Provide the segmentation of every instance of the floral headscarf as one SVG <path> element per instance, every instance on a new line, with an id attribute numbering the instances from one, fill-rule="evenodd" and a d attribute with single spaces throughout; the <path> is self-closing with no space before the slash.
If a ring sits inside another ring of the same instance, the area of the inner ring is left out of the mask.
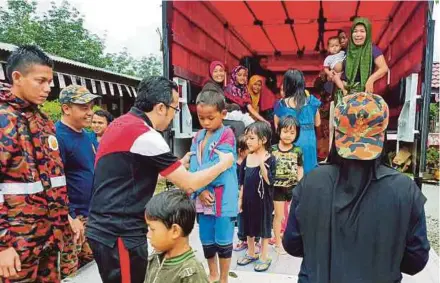
<path id="1" fill-rule="evenodd" d="M 247 104 L 251 104 L 251 100 L 250 95 L 247 88 L 247 81 L 243 84 L 239 84 L 237 78 L 237 76 L 238 72 L 244 69 L 246 72 L 246 78 L 247 76 L 248 69 L 243 66 L 239 65 L 233 69 L 231 76 L 231 80 L 230 82 L 226 87 L 224 91 L 226 98 L 237 104 L 241 107 L 243 107 Z"/>

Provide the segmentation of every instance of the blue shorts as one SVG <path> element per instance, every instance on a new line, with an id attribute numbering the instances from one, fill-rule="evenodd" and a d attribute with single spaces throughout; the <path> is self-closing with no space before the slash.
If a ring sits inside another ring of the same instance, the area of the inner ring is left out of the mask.
<path id="1" fill-rule="evenodd" d="M 233 243 L 234 230 L 235 224 L 234 218 L 230 217 L 217 217 L 213 215 L 209 215 L 199 214 L 199 232 L 200 238 L 202 245 L 206 246 L 215 244 L 223 246 L 230 245 Z"/>

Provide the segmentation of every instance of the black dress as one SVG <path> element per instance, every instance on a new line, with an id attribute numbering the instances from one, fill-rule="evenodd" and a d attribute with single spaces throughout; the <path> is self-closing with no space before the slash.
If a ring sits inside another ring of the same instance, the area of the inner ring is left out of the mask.
<path id="1" fill-rule="evenodd" d="M 274 208 L 273 203 L 273 182 L 276 170 L 276 160 L 272 154 L 266 162 L 270 184 L 267 184 L 261 176 L 260 178 L 260 167 L 247 167 L 247 157 L 242 163 L 240 173 L 240 185 L 243 185 L 243 197 L 242 202 L 244 234 L 251 237 L 271 238 L 272 220 L 272 213 Z"/>

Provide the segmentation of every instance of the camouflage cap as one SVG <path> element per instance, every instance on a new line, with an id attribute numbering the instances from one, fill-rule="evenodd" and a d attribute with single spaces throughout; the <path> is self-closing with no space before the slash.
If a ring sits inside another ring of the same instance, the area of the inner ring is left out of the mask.
<path id="1" fill-rule="evenodd" d="M 95 95 L 91 93 L 90 92 L 86 87 L 78 85 L 70 85 L 62 89 L 60 93 L 59 98 L 60 103 L 65 104 L 69 103 L 76 104 L 86 104 L 100 97 L 99 95 Z"/>
<path id="2" fill-rule="evenodd" d="M 366 160 L 372 160 L 378 158 L 382 152 L 386 129 L 388 125 L 389 117 L 389 111 L 388 106 L 381 96 L 373 94 L 361 93 L 357 93 L 351 95 L 345 96 L 335 109 L 335 115 L 334 119 L 335 127 L 335 144 L 338 154 L 342 157 L 347 159 Z"/>

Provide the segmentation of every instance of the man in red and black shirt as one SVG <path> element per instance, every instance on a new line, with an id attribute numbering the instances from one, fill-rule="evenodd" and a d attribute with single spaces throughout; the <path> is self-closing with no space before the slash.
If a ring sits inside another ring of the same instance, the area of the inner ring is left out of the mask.
<path id="1" fill-rule="evenodd" d="M 188 154 L 183 160 L 179 160 L 172 154 L 168 145 L 159 132 L 167 129 L 174 116 L 179 110 L 179 97 L 175 83 L 163 77 L 148 77 L 140 83 L 134 106 L 129 112 L 112 122 L 103 136 L 96 156 L 94 186 L 86 234 L 94 254 L 103 282 L 144 282 L 147 265 L 148 250 L 146 234 L 147 228 L 144 218 L 144 207 L 154 193 L 159 173 L 179 187 L 190 193 L 199 188 L 206 186 L 220 174 L 231 166 L 233 162 L 233 154 L 224 154 L 218 151 L 220 162 L 207 169 L 194 173 L 189 173 L 184 166 L 189 161 Z"/>

